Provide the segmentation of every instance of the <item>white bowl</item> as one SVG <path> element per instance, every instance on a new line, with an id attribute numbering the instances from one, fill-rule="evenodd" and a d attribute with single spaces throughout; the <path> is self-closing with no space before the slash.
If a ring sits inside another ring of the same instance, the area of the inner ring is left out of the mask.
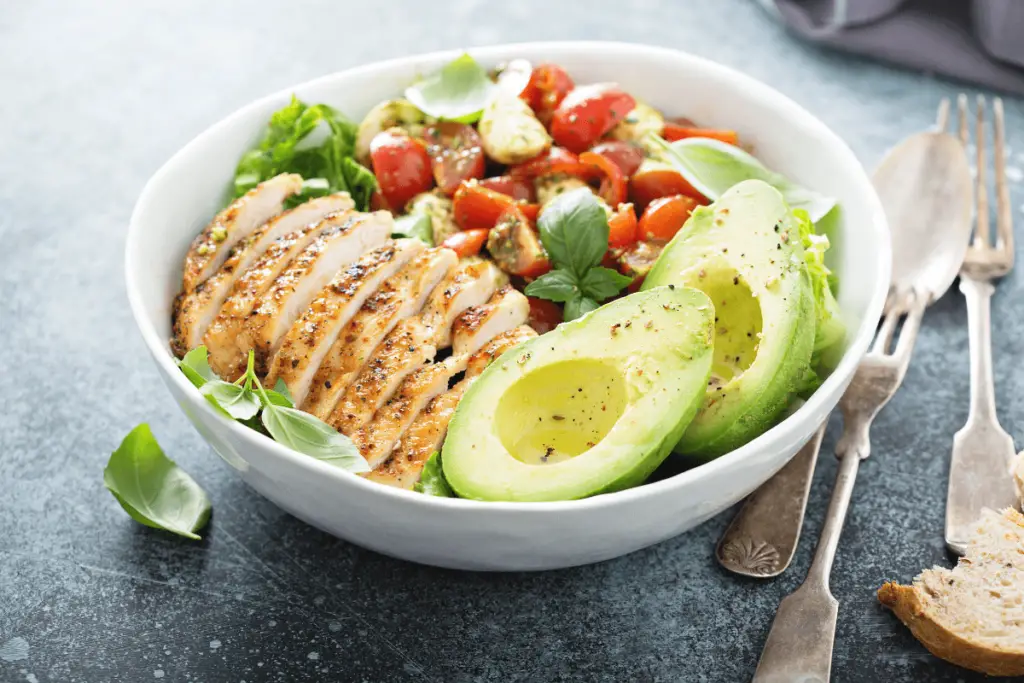
<path id="1" fill-rule="evenodd" d="M 743 447 L 713 461 L 664 480 L 620 492 L 577 501 L 545 503 L 492 503 L 436 498 L 375 484 L 290 450 L 216 413 L 177 369 L 169 348 L 171 303 L 181 284 L 181 264 L 189 243 L 222 204 L 238 158 L 258 139 L 272 112 L 286 104 L 293 92 L 304 101 L 329 103 L 356 120 L 378 102 L 395 96 L 420 75 L 435 70 L 459 53 L 446 52 L 399 59 L 356 68 L 301 84 L 254 102 L 205 131 L 167 162 L 146 185 L 131 219 L 126 254 L 127 289 L 135 320 L 172 395 L 203 437 L 249 485 L 287 511 L 326 532 L 386 554 L 431 565 L 473 570 L 535 570 L 574 566 L 620 556 L 682 533 L 736 503 L 782 467 L 801 447 L 838 402 L 870 340 L 889 285 L 890 243 L 884 214 L 867 175 L 849 148 L 818 119 L 774 90 L 731 69 L 678 51 L 630 44 L 587 42 L 557 42 L 497 46 L 470 51 L 487 67 L 515 57 L 561 63 L 577 82 L 617 81 L 630 92 L 671 115 L 685 115 L 710 126 L 736 129 L 764 162 L 798 182 L 841 200 L 842 219 L 833 257 L 841 282 L 838 300 L 851 329 L 843 361 L 809 401 L 786 420 Z"/>

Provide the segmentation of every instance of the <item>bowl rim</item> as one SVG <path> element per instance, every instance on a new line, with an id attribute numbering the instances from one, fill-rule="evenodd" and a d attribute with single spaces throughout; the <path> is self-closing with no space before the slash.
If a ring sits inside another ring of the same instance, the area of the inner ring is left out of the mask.
<path id="1" fill-rule="evenodd" d="M 879 246 L 877 256 L 880 273 L 859 325 L 837 367 L 804 404 L 769 430 L 737 449 L 668 478 L 619 491 L 574 500 L 541 502 L 491 501 L 436 497 L 380 484 L 294 451 L 235 421 L 218 414 L 206 401 L 192 401 L 248 448 L 263 449 L 290 466 L 307 468 L 314 474 L 392 500 L 396 504 L 476 512 L 542 514 L 554 512 L 579 512 L 628 504 L 639 499 L 684 488 L 748 458 L 825 409 L 826 397 L 849 381 L 871 341 L 888 293 L 891 270 L 891 243 L 885 214 L 868 174 L 847 144 L 816 116 L 785 95 L 765 83 L 718 62 L 680 50 L 618 41 L 532 41 L 436 51 L 368 63 L 294 84 L 247 103 L 204 130 L 175 153 L 148 179 L 131 214 L 125 248 L 125 273 L 127 293 L 132 314 L 145 343 L 157 363 L 188 397 L 195 388 L 178 369 L 167 343 L 150 323 L 134 274 L 139 271 L 135 263 L 142 239 L 141 219 L 166 177 L 192 151 L 248 115 L 249 111 L 289 97 L 293 92 L 368 73 L 411 67 L 421 63 L 449 60 L 467 51 L 482 62 L 514 58 L 517 52 L 544 52 L 556 59 L 558 54 L 596 53 L 605 56 L 644 56 L 664 59 L 701 69 L 708 77 L 741 87 L 746 95 L 766 102 L 827 142 L 830 154 L 860 180 L 873 238 Z"/>

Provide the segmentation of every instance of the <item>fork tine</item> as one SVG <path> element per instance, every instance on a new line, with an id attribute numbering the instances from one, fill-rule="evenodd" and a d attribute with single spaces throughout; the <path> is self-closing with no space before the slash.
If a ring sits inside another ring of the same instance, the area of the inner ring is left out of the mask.
<path id="1" fill-rule="evenodd" d="M 1014 250 L 1014 240 L 1012 222 L 1012 212 L 1006 175 L 1004 117 L 1003 103 L 1001 98 L 996 98 L 993 103 L 994 116 L 995 168 L 995 174 L 997 205 L 997 245 L 1007 257 L 1012 258 Z"/>
<path id="2" fill-rule="evenodd" d="M 990 247 L 990 238 L 989 215 L 985 150 L 986 143 L 985 128 L 985 99 L 979 95 L 977 100 L 975 142 L 976 150 L 976 220 L 974 240 L 975 246 Z"/>
<path id="3" fill-rule="evenodd" d="M 882 321 L 870 350 L 870 354 L 886 354 L 893 338 L 896 326 L 902 314 L 902 307 L 898 305 L 898 302 L 894 302 L 894 304 L 883 316 Z"/>
<path id="4" fill-rule="evenodd" d="M 901 363 L 909 362 L 909 356 L 914 348 L 914 344 L 926 306 L 928 300 L 922 300 L 925 296 L 914 289 L 905 305 L 904 311 L 906 316 L 893 356 Z"/>
<path id="5" fill-rule="evenodd" d="M 958 132 L 961 143 L 966 147 L 969 143 L 968 122 L 968 102 L 966 94 L 961 93 L 957 99 L 958 121 Z"/>
<path id="6" fill-rule="evenodd" d="M 948 125 L 950 106 L 950 102 L 948 98 L 943 98 L 939 105 L 937 116 L 936 129 L 940 132 L 945 132 Z"/>

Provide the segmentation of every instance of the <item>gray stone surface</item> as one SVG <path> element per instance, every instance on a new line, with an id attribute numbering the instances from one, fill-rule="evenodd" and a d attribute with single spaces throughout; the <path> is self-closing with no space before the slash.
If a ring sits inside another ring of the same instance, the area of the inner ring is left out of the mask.
<path id="1" fill-rule="evenodd" d="M 257 96 L 318 75 L 382 58 L 442 48 L 534 39 L 614 39 L 678 47 L 718 60 L 756 76 L 801 102 L 847 139 L 865 163 L 873 166 L 888 145 L 930 123 L 934 104 L 958 86 L 796 44 L 744 0 L 613 2 L 410 2 L 79 2 L 35 1 L 0 6 L 0 235 L 0 378 L 0 681 L 278 681 L 348 680 L 519 681 L 596 680 L 737 681 L 750 679 L 778 600 L 797 585 L 806 569 L 836 468 L 832 457 L 821 458 L 803 543 L 791 572 L 765 583 L 734 579 L 715 566 L 711 547 L 731 515 L 725 514 L 686 535 L 615 561 L 573 570 L 527 575 L 483 575 L 444 571 L 396 561 L 331 538 L 284 514 L 242 485 L 188 425 L 157 378 L 128 312 L 122 276 L 123 237 L 133 203 L 146 179 L 180 146 L 215 121 Z M 977 681 L 980 677 L 933 660 L 874 599 L 874 589 L 888 578 L 908 579 L 925 565 L 948 562 L 941 536 L 947 457 L 953 433 L 965 419 L 968 381 L 964 306 L 955 292 L 929 311 L 904 389 L 880 417 L 873 432 L 875 457 L 863 467 L 834 572 L 834 591 L 841 603 L 834 667 L 836 681 Z M 135 525 L 102 487 L 101 468 L 125 431 L 148 420 L 167 451 L 209 491 L 216 511 L 205 541 L 193 544 Z M 1021 277 L 1013 275 L 1001 285 L 995 300 L 995 352 L 1001 417 L 1012 433 L 1024 419 L 1024 370 L 1019 362 Z M 1009 101 L 1011 138 L 1024 125 L 1024 105 Z M 1024 156 L 1012 153 L 1017 206 Z M 834 444 L 838 425 L 831 425 L 825 450 Z"/>

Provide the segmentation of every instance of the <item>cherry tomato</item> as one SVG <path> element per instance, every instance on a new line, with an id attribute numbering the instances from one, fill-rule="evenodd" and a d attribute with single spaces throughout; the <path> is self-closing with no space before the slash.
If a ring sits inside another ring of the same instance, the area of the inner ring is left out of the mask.
<path id="1" fill-rule="evenodd" d="M 619 205 L 618 209 L 609 220 L 609 246 L 613 248 L 629 246 L 637 240 L 637 228 L 638 224 L 636 215 L 632 204 L 627 203 Z"/>
<path id="2" fill-rule="evenodd" d="M 456 252 L 460 258 L 477 255 L 487 241 L 489 229 L 473 229 L 458 232 L 445 239 L 440 246 L 451 249 Z"/>
<path id="3" fill-rule="evenodd" d="M 608 205 L 613 208 L 626 201 L 627 195 L 627 181 L 619 166 L 606 156 L 592 151 L 588 151 L 581 154 L 579 158 L 581 162 L 592 166 L 602 177 L 599 193 Z"/>
<path id="4" fill-rule="evenodd" d="M 705 203 L 703 196 L 694 188 L 674 169 L 655 164 L 645 168 L 643 165 L 631 179 L 629 185 L 629 193 L 631 201 L 636 205 L 637 210 L 642 213 L 653 200 L 657 198 L 682 194 L 695 198 L 701 203 Z"/>
<path id="5" fill-rule="evenodd" d="M 623 119 L 635 106 L 635 99 L 613 83 L 600 83 L 575 88 L 564 98 L 554 113 L 551 124 L 551 134 L 557 144 L 577 153 L 582 152 L 589 148 Z"/>
<path id="6" fill-rule="evenodd" d="M 653 267 L 664 248 L 663 244 L 647 241 L 639 241 L 619 255 L 619 269 L 621 273 L 636 278 L 644 278 Z"/>
<path id="7" fill-rule="evenodd" d="M 560 147 L 552 147 L 546 152 L 535 158 L 511 167 L 510 172 L 513 177 L 531 179 L 542 176 L 562 173 L 579 177 L 588 177 L 592 174 L 589 165 L 581 163 L 577 155 Z"/>
<path id="8" fill-rule="evenodd" d="M 371 142 L 370 151 L 373 170 L 388 206 L 401 212 L 409 200 L 416 195 L 432 188 L 433 182 L 430 159 L 422 144 L 415 140 L 403 131 L 396 129 L 389 129 L 377 134 Z"/>
<path id="9" fill-rule="evenodd" d="M 644 211 L 639 222 L 639 238 L 645 240 L 668 241 L 680 230 L 690 215 L 700 204 L 694 198 L 683 195 L 677 195 L 670 197 L 664 197 L 653 200 Z"/>
<path id="10" fill-rule="evenodd" d="M 540 64 L 532 70 L 529 81 L 520 95 L 531 107 L 540 121 L 547 125 L 556 109 L 569 92 L 574 88 L 573 80 L 561 67 L 553 64 Z"/>
<path id="11" fill-rule="evenodd" d="M 386 200 L 380 190 L 378 188 L 372 192 L 369 203 L 369 208 L 371 211 L 386 210 L 390 210 Z"/>
<path id="12" fill-rule="evenodd" d="M 480 180 L 479 185 L 487 189 L 507 195 L 515 199 L 530 202 L 534 201 L 535 195 L 533 184 L 524 178 L 507 175 L 503 175 Z"/>
<path id="13" fill-rule="evenodd" d="M 553 329 L 563 321 L 563 314 L 561 306 L 549 300 L 532 297 L 529 297 L 529 311 L 528 324 L 541 335 Z"/>
<path id="14" fill-rule="evenodd" d="M 485 165 L 485 158 L 480 137 L 472 126 L 455 122 L 443 122 L 426 127 L 424 138 L 427 145 L 427 152 L 431 159 L 432 171 L 438 187 L 448 196 L 452 196 L 463 181 L 480 178 L 484 175 Z"/>
<path id="15" fill-rule="evenodd" d="M 670 142 L 685 138 L 698 137 L 709 138 L 719 140 L 728 144 L 736 145 L 738 141 L 738 135 L 736 131 L 730 130 L 726 130 L 706 129 L 682 125 L 673 122 L 665 121 L 662 137 L 666 140 Z"/>
<path id="16" fill-rule="evenodd" d="M 487 188 L 475 182 L 469 182 L 461 185 L 455 193 L 453 200 L 453 213 L 456 224 L 464 230 L 479 229 L 489 229 L 493 227 L 503 212 L 510 207 L 515 205 L 515 200 L 507 195 Z"/>
<path id="17" fill-rule="evenodd" d="M 597 143 L 590 151 L 607 157 L 618 166 L 626 177 L 632 176 L 644 161 L 644 153 L 642 149 L 633 143 L 617 140 L 609 140 Z"/>
<path id="18" fill-rule="evenodd" d="M 502 213 L 488 236 L 487 247 L 491 256 L 500 268 L 508 273 L 528 278 L 535 278 L 549 271 L 551 266 L 535 229 L 517 205 L 512 205 Z"/>

